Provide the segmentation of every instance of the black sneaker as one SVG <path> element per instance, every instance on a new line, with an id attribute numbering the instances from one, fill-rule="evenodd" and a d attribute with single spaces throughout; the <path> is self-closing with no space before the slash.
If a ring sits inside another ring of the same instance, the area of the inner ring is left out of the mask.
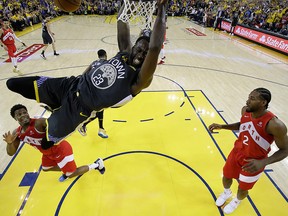
<path id="1" fill-rule="evenodd" d="M 64 174 L 62 175 L 61 175 L 59 179 L 58 178 L 59 182 L 63 182 L 67 179 L 69 178 Z"/>
<path id="2" fill-rule="evenodd" d="M 59 53 L 54 52 L 55 57 L 56 56 L 59 56 Z"/>
<path id="3" fill-rule="evenodd" d="M 40 56 L 45 60 L 46 60 L 46 58 L 43 52 L 42 54 L 41 52 Z"/>

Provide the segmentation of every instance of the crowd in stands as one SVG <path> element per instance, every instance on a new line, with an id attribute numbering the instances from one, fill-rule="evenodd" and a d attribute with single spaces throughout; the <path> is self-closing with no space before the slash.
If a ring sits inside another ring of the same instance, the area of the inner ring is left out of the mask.
<path id="1" fill-rule="evenodd" d="M 121 1 L 120 0 L 114 1 L 116 0 L 82 0 L 81 5 L 77 11 L 75 11 L 75 14 L 80 15 L 84 14 L 85 15 L 89 14 L 108 15 L 113 15 L 119 11 L 121 5 Z"/>
<path id="2" fill-rule="evenodd" d="M 244 0 L 240 1 L 234 0 L 211 0 L 185 1 L 175 0 L 173 5 L 170 9 L 170 13 L 180 15 L 186 15 L 192 20 L 199 23 L 205 26 L 211 27 L 214 25 L 217 14 L 219 10 L 222 10 L 222 19 L 230 21 L 233 19 L 234 14 L 239 14 L 238 23 L 244 25 L 254 28 L 261 29 L 272 32 L 287 36 L 288 34 L 288 1 L 278 0 Z"/>
<path id="3" fill-rule="evenodd" d="M 169 0 L 167 11 L 168 16 L 186 16 L 191 20 L 208 27 L 214 27 L 216 17 L 220 10 L 222 10 L 221 16 L 225 20 L 231 21 L 233 17 L 236 13 L 239 17 L 238 23 L 254 28 L 258 28 L 288 36 L 288 1 L 278 0 L 243 0 L 239 1 L 235 0 Z M 39 23 L 44 17 L 49 16 L 55 17 L 66 13 L 60 10 L 54 5 L 53 0 L 2 0 L 0 3 L 0 19 L 4 17 L 10 19 L 12 27 L 16 31 L 20 31 L 24 28 Z M 81 5 L 78 10 L 74 12 L 74 14 L 81 15 L 93 14 L 104 15 L 112 15 L 118 12 L 123 0 L 82 0 Z"/>
<path id="4" fill-rule="evenodd" d="M 61 15 L 62 12 L 55 6 L 53 0 L 4 0 L 0 2 L 0 19 L 4 18 L 8 18 L 14 31 L 22 31 L 25 27 L 34 25 L 41 22 L 44 17 L 49 16 L 55 17 Z"/>

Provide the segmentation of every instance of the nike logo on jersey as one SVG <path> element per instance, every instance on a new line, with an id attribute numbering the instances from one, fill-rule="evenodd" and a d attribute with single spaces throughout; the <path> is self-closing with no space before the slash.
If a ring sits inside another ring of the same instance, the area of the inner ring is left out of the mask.
<path id="1" fill-rule="evenodd" d="M 88 117 L 88 116 L 84 114 L 81 112 L 80 111 L 80 116 L 87 117 Z"/>
<path id="2" fill-rule="evenodd" d="M 263 125 L 263 122 L 259 122 L 257 125 L 260 127 L 264 126 Z"/>

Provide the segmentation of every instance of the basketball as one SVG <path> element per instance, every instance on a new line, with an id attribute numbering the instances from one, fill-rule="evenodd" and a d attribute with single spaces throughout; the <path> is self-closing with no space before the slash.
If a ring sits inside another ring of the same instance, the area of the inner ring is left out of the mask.
<path id="1" fill-rule="evenodd" d="M 81 3 L 81 0 L 54 0 L 54 4 L 60 9 L 67 12 L 72 12 L 76 11 L 79 7 Z"/>

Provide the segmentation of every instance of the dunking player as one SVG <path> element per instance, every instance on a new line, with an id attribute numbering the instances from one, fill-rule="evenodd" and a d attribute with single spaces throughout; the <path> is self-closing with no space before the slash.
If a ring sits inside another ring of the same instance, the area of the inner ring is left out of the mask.
<path id="1" fill-rule="evenodd" d="M 49 44 L 52 44 L 53 52 L 54 50 L 54 55 L 56 56 L 60 55 L 56 52 L 55 41 L 54 34 L 51 30 L 49 24 L 49 22 L 50 18 L 48 17 L 42 21 L 42 36 L 44 47 L 40 55 L 45 61 L 46 59 L 45 52 L 48 47 Z"/>
<path id="2" fill-rule="evenodd" d="M 54 78 L 34 76 L 35 77 L 12 78 L 7 81 L 7 86 L 10 90 L 18 93 L 29 99 L 33 99 L 46 104 L 55 110 L 47 120 L 47 140 L 45 136 L 41 142 L 42 148 L 48 148 L 55 143 L 66 137 L 75 130 L 77 126 L 95 115 L 96 112 L 109 107 L 119 107 L 125 104 L 151 84 L 156 67 L 159 54 L 164 38 L 166 28 L 165 15 L 165 6 L 168 0 L 158 0 L 158 10 L 152 33 L 150 38 L 143 36 L 139 37 L 133 47 L 131 43 L 129 24 L 118 19 L 117 26 L 117 30 L 118 44 L 120 52 L 114 57 L 93 68 L 88 66 L 87 72 L 77 77 L 73 77 Z M 123 13 L 123 7 L 122 9 L 119 14 Z"/>
<path id="3" fill-rule="evenodd" d="M 28 113 L 27 109 L 24 105 L 18 104 L 12 107 L 10 111 L 11 116 L 18 122 L 20 126 L 11 133 L 10 131 L 6 132 L 3 136 L 4 140 L 7 144 L 6 151 L 7 149 L 7 154 L 11 156 L 15 154 L 18 148 L 21 140 L 29 144 L 39 150 L 42 154 L 42 167 L 43 171 L 62 171 L 63 175 L 59 179 L 61 182 L 68 178 L 71 178 L 85 173 L 92 169 L 98 169 L 102 175 L 105 171 L 103 160 L 99 157 L 93 164 L 77 167 L 75 162 L 71 145 L 67 141 L 63 140 L 58 144 L 46 150 L 42 148 L 40 143 L 42 139 L 45 135 L 46 123 L 45 124 L 46 119 L 42 118 L 37 119 L 31 118 Z"/>
<path id="4" fill-rule="evenodd" d="M 9 19 L 4 18 L 2 21 L 2 28 L 0 29 L 1 47 L 3 47 L 8 53 L 9 58 L 10 58 L 12 63 L 14 67 L 13 72 L 15 73 L 19 73 L 17 74 L 22 75 L 17 65 L 17 59 L 16 55 L 17 53 L 17 49 L 15 45 L 15 39 L 21 43 L 25 46 L 27 45 L 19 39 L 15 34 L 13 30 L 9 27 L 10 23 L 8 20 Z"/>

